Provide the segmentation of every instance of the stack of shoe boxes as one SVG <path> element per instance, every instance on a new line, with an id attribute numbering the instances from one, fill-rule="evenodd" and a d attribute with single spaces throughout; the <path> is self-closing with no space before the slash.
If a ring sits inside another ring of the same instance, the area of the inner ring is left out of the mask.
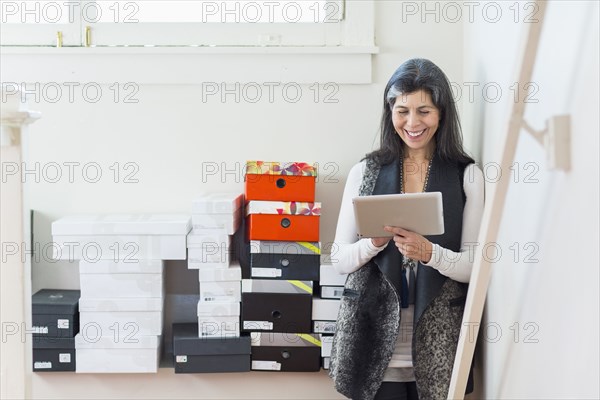
<path id="1" fill-rule="evenodd" d="M 227 372 L 241 372 L 250 370 L 250 336 L 240 334 L 241 269 L 232 244 L 232 237 L 239 228 L 242 216 L 243 195 L 238 193 L 207 193 L 197 196 L 192 202 L 192 219 L 193 229 L 187 237 L 188 255 L 188 269 L 198 269 L 199 289 L 200 297 L 197 308 L 198 324 L 173 324 L 174 363 L 176 373 Z"/>
<path id="2" fill-rule="evenodd" d="M 339 274 L 331 264 L 320 264 L 320 278 L 319 282 L 320 288 L 320 298 L 313 298 L 313 311 L 312 315 L 313 323 L 313 331 L 320 334 L 322 345 L 321 357 L 324 369 L 328 369 L 330 359 L 334 333 L 336 328 L 336 322 L 347 274 Z"/>
<path id="3" fill-rule="evenodd" d="M 32 296 L 32 328 L 33 348 L 32 354 L 33 362 L 33 371 L 38 372 L 75 371 L 76 367 L 75 344 L 74 336 L 79 332 L 79 315 L 78 304 L 81 292 L 77 290 L 66 290 L 42 289 Z"/>
<path id="4" fill-rule="evenodd" d="M 79 259 L 81 295 L 79 304 L 81 329 L 75 338 L 77 373 L 150 373 L 158 371 L 162 334 L 164 283 L 164 260 L 186 260 L 186 237 L 191 228 L 189 215 L 137 214 L 121 215 L 95 215 L 66 217 L 51 224 L 56 259 Z"/>
<path id="5" fill-rule="evenodd" d="M 242 292 L 242 331 L 252 332 L 252 370 L 298 371 L 316 371 L 320 369 L 320 337 L 311 332 L 313 282 L 318 281 L 319 265 L 318 258 L 320 253 L 319 236 L 320 203 L 315 203 L 315 187 L 317 171 L 314 166 L 304 163 L 289 163 L 249 161 L 246 166 L 245 185 L 247 238 L 250 242 L 250 261 L 249 270 L 243 271 Z"/>

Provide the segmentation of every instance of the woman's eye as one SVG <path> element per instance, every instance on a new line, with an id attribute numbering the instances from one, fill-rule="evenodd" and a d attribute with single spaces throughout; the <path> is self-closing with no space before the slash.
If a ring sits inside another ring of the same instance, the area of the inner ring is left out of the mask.
<path id="1" fill-rule="evenodd" d="M 398 111 L 398 114 L 403 115 L 407 114 L 409 112 L 405 111 Z"/>
<path id="2" fill-rule="evenodd" d="M 421 111 L 420 113 L 423 115 L 425 115 L 429 114 L 429 111 Z"/>

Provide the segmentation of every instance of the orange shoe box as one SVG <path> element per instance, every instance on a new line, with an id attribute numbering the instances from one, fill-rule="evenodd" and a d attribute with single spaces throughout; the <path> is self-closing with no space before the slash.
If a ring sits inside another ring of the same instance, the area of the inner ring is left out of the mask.
<path id="1" fill-rule="evenodd" d="M 248 235 L 248 240 L 293 241 L 304 241 L 315 242 L 319 240 L 320 203 L 296 202 L 254 201 L 249 201 L 246 211 L 247 215 Z"/>
<path id="2" fill-rule="evenodd" d="M 248 161 L 246 165 L 245 186 L 245 198 L 247 201 L 260 200 L 297 201 L 304 202 L 314 202 L 317 172 L 316 168 L 308 163 L 296 162 L 278 162 Z"/>

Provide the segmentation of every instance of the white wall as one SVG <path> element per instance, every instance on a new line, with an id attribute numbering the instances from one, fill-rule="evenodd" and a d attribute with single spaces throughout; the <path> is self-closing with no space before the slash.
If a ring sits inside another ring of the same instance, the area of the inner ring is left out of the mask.
<path id="1" fill-rule="evenodd" d="M 382 90 L 390 75 L 401 62 L 415 56 L 430 58 L 441 66 L 453 82 L 462 82 L 463 23 L 421 24 L 419 16 L 401 21 L 402 9 L 400 2 L 376 2 L 376 41 L 381 53 L 373 57 L 373 83 L 369 85 L 339 85 L 336 104 L 314 102 L 309 88 L 304 86 L 304 95 L 297 104 L 286 103 L 276 94 L 275 102 L 261 101 L 257 103 L 212 100 L 202 103 L 199 85 L 141 85 L 137 96 L 139 104 L 115 103 L 105 95 L 98 104 L 90 104 L 82 100 L 32 103 L 30 107 L 43 112 L 43 117 L 30 131 L 27 161 L 29 169 L 38 161 L 41 168 L 66 162 L 99 163 L 104 177 L 97 184 L 84 181 L 78 166 L 73 183 L 67 181 L 67 168 L 58 184 L 43 179 L 35 183 L 33 175 L 26 175 L 25 192 L 29 206 L 38 211 L 35 230 L 35 241 L 44 244 L 51 241 L 50 222 L 68 214 L 87 212 L 189 212 L 192 196 L 200 190 L 243 191 L 241 169 L 246 159 L 317 161 L 325 168 L 317 187 L 317 199 L 322 202 L 321 239 L 325 244 L 332 243 L 345 177 L 351 166 L 378 144 L 376 136 L 379 122 Z M 337 398 L 327 374 L 253 374 L 176 376 L 171 369 L 162 369 L 158 375 L 118 376 L 114 375 L 30 374 L 31 398 L 263 398 Z M 64 263 L 51 263 L 43 259 L 32 264 L 33 291 L 45 287 L 77 288 L 78 284 L 77 266 Z M 167 281 L 183 282 L 195 279 L 182 263 L 170 263 Z M 140 183 L 123 183 L 123 165 L 129 161 L 140 167 L 135 176 Z M 116 162 L 121 163 L 121 176 L 116 184 L 110 167 Z M 203 176 L 203 168 L 212 167 L 210 163 L 219 164 L 217 175 Z M 194 287 L 171 287 L 172 294 L 193 293 Z M 221 175 L 223 164 L 229 171 L 237 168 L 238 174 Z M 165 70 L 164 75 L 177 74 L 177 70 Z M 243 58 L 238 58 L 239 68 L 244 69 Z M 96 70 L 100 73 L 105 66 L 100 62 Z M 3 76 L 3 80 L 11 82 L 11 76 Z M 145 68 L 141 57 L 138 68 Z M 43 68 L 43 58 L 36 62 Z"/>
<path id="2" fill-rule="evenodd" d="M 501 171 L 514 177 L 508 195 L 498 245 L 503 253 L 494 267 L 486 305 L 483 345 L 484 398 L 502 399 L 599 398 L 599 328 L 598 217 L 599 148 L 598 93 L 598 2 L 549 2 L 533 79 L 539 90 L 533 97 L 538 102 L 527 104 L 525 118 L 533 127 L 541 129 L 551 115 L 569 113 L 572 118 L 572 169 L 567 172 L 547 170 L 544 151 L 525 131 L 521 133 L 513 171 Z M 494 81 L 506 89 L 514 83 L 515 61 L 523 26 L 508 18 L 494 24 L 479 20 L 465 26 L 465 81 Z M 497 163 L 510 109 L 512 92 L 508 91 L 500 102 L 492 103 L 479 98 L 467 105 L 467 119 L 483 138 L 483 163 Z M 524 261 L 537 248 L 534 263 Z M 532 178 L 538 182 L 526 182 L 527 174 Z M 517 256 L 514 245 L 515 241 L 520 250 Z M 521 173 L 515 179 L 515 169 Z"/>

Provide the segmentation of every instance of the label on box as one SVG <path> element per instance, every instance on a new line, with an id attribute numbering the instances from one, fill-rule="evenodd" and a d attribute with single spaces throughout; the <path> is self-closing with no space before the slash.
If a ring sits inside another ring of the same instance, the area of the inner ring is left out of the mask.
<path id="1" fill-rule="evenodd" d="M 313 331 L 316 333 L 335 333 L 336 327 L 336 322 L 334 321 L 314 321 L 313 327 Z"/>
<path id="2" fill-rule="evenodd" d="M 249 329 L 268 330 L 273 330 L 273 323 L 268 321 L 244 321 L 243 324 L 243 329 Z"/>
<path id="3" fill-rule="evenodd" d="M 32 333 L 37 334 L 48 334 L 48 327 L 46 326 L 33 326 L 32 329 Z"/>
<path id="4" fill-rule="evenodd" d="M 330 286 L 322 286 L 321 289 L 321 298 L 341 299 L 344 289 L 344 287 Z"/>
<path id="5" fill-rule="evenodd" d="M 281 369 L 281 363 L 279 363 L 275 361 L 259 361 L 253 360 L 251 368 L 254 370 L 267 370 L 280 371 Z"/>
<path id="6" fill-rule="evenodd" d="M 252 277 L 268 277 L 273 278 L 282 276 L 282 270 L 277 268 L 253 268 L 251 269 L 252 273 Z"/>
<path id="7" fill-rule="evenodd" d="M 35 362 L 34 364 L 34 368 L 37 369 L 51 369 L 52 367 L 52 363 L 50 362 Z"/>
<path id="8" fill-rule="evenodd" d="M 69 353 L 60 353 L 59 356 L 59 362 L 62 363 L 71 363 L 71 354 Z"/>
<path id="9" fill-rule="evenodd" d="M 57 328 L 60 329 L 69 329 L 69 320 L 67 319 L 58 319 L 57 322 Z"/>
<path id="10" fill-rule="evenodd" d="M 236 299 L 236 296 L 230 295 L 207 295 L 209 296 L 202 297 L 201 300 L 205 302 L 239 302 L 239 299 Z"/>
<path id="11" fill-rule="evenodd" d="M 180 355 L 176 356 L 176 362 L 179 363 L 187 363 L 187 355 Z"/>

